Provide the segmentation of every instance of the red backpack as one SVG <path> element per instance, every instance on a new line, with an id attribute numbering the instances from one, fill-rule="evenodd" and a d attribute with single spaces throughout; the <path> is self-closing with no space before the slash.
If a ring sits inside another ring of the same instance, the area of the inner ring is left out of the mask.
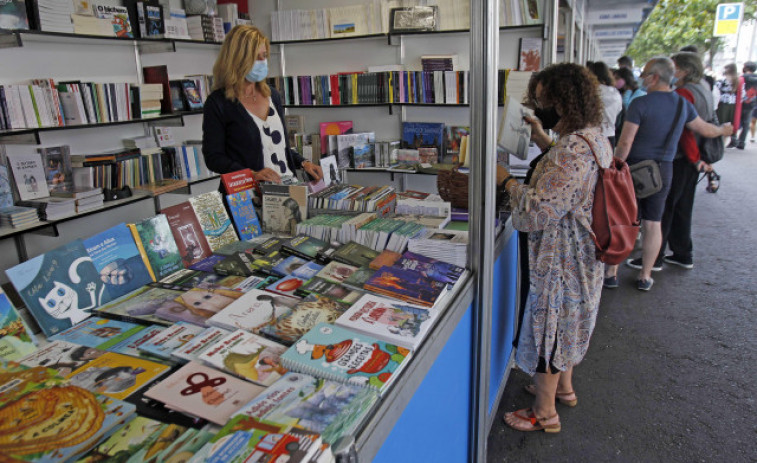
<path id="1" fill-rule="evenodd" d="M 630 170 L 626 162 L 617 157 L 613 158 L 611 165 L 603 169 L 589 141 L 583 135 L 575 134 L 588 143 L 599 169 L 599 173 L 594 195 L 592 227 L 593 237 L 595 243 L 597 259 L 607 264 L 616 265 L 625 260 L 633 250 L 639 231 L 639 224 L 636 198 Z"/>

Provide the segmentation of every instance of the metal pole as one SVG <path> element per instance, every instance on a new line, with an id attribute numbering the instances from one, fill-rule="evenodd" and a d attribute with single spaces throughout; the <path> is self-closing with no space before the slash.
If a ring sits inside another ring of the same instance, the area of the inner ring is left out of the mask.
<path id="1" fill-rule="evenodd" d="M 496 92 L 499 18 L 496 0 L 482 0 L 471 4 L 470 62 L 471 160 L 469 191 L 469 208 L 471 214 L 469 242 L 470 261 L 476 280 L 476 289 L 473 310 L 473 358 L 472 387 L 473 395 L 471 433 L 471 462 L 486 462 L 486 457 L 491 325 L 491 316 L 493 293 L 494 236 L 496 148 Z"/>

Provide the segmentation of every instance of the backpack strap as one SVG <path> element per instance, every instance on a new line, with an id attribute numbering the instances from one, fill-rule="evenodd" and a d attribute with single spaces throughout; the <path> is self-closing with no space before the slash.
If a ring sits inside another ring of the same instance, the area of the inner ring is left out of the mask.
<path id="1" fill-rule="evenodd" d="M 684 100 L 681 96 L 676 93 L 678 97 L 678 103 L 675 117 L 672 125 L 667 135 L 666 140 L 664 146 L 667 149 L 670 144 L 671 139 L 680 119 L 681 113 L 683 108 Z"/>
<path id="2" fill-rule="evenodd" d="M 597 165 L 599 169 L 602 169 L 602 167 L 592 146 L 592 145 L 587 138 L 582 135 L 578 133 L 573 134 L 582 139 L 586 142 L 589 147 L 592 154 Z"/>

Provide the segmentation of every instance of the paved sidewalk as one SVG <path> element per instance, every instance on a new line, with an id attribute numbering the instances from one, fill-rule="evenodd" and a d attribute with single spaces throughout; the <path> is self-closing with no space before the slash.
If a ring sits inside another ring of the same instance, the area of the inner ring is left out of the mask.
<path id="1" fill-rule="evenodd" d="M 603 291 L 599 316 L 587 357 L 575 370 L 574 384 L 580 403 L 573 409 L 557 404 L 563 430 L 555 436 L 540 432 L 522 433 L 509 429 L 502 421 L 503 412 L 531 406 L 531 397 L 522 390 L 531 378 L 519 371 L 512 372 L 488 441 L 488 462 L 757 462 L 757 408 L 755 403 L 757 354 L 757 144 L 747 141 L 747 150 L 726 149 L 725 159 L 714 166 L 722 178 L 718 194 L 705 193 L 705 179 L 698 186 L 694 217 L 695 268 L 689 271 L 667 264 L 661 272 L 654 273 L 655 285 L 648 294 L 632 287 L 637 272 L 622 265 L 619 275 L 621 288 Z"/>

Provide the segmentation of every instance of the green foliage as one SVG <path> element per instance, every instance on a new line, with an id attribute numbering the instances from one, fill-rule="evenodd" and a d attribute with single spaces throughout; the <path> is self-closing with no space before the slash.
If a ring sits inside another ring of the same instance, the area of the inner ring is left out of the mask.
<path id="1" fill-rule="evenodd" d="M 626 54 L 632 57 L 637 64 L 641 65 L 650 58 L 659 55 L 668 56 L 678 51 L 682 47 L 689 45 L 696 45 L 701 53 L 708 49 L 712 57 L 722 46 L 723 42 L 720 38 L 712 37 L 714 26 L 716 7 L 722 1 L 716 0 L 660 0 L 657 5 L 642 26 L 628 49 Z M 757 5 L 753 2 L 745 2 L 744 22 L 749 19 L 757 18 Z"/>

